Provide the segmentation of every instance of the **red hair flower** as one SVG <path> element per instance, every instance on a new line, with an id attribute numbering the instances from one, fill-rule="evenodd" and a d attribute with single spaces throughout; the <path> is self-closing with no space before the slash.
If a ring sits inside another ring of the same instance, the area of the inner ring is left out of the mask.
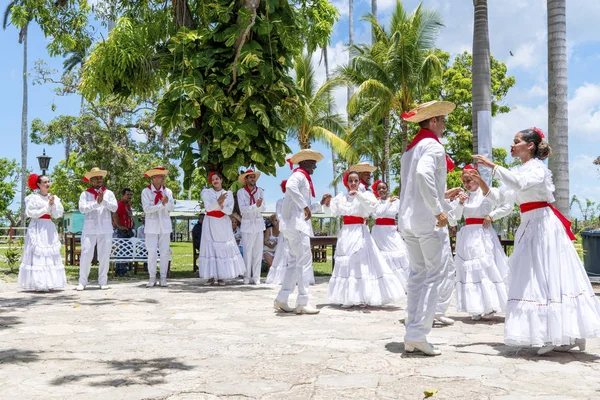
<path id="1" fill-rule="evenodd" d="M 478 168 L 472 164 L 468 164 L 463 167 L 463 171 L 468 170 L 473 170 L 471 169 L 475 170 Z"/>
<path id="2" fill-rule="evenodd" d="M 531 129 L 535 132 L 539 134 L 541 139 L 545 139 L 545 135 L 543 131 L 540 128 L 534 127 Z"/>
<path id="3" fill-rule="evenodd" d="M 212 177 L 218 173 L 216 172 L 212 171 L 214 172 L 210 172 L 208 178 L 209 182 L 212 182 Z"/>
<path id="4" fill-rule="evenodd" d="M 371 188 L 376 198 L 379 198 L 379 196 L 377 192 L 377 188 L 379 183 L 382 183 L 382 180 L 377 180 L 372 184 Z"/>
<path id="5" fill-rule="evenodd" d="M 349 171 L 346 171 L 343 176 L 343 185 L 348 189 L 349 189 L 348 180 Z"/>
<path id="6" fill-rule="evenodd" d="M 283 193 L 286 193 L 286 186 L 287 180 L 283 180 L 280 185 L 281 189 Z"/>
<path id="7" fill-rule="evenodd" d="M 36 190 L 38 189 L 37 182 L 39 178 L 39 177 L 37 174 L 33 173 L 29 175 L 27 183 L 28 187 L 32 190 Z"/>

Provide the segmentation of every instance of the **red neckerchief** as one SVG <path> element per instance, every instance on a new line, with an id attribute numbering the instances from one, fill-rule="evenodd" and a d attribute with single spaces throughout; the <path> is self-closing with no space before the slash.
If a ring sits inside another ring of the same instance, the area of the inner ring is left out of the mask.
<path id="1" fill-rule="evenodd" d="M 315 197 L 315 192 L 311 177 L 310 176 L 307 171 L 300 167 L 294 170 L 293 173 L 295 172 L 299 172 L 303 174 L 305 176 L 309 183 L 310 188 L 312 197 Z"/>
<path id="2" fill-rule="evenodd" d="M 249 194 L 250 200 L 250 205 L 252 205 L 256 203 L 254 196 L 257 192 L 259 187 L 255 186 L 254 191 L 251 191 L 246 184 L 244 187 L 245 191 Z"/>
<path id="3" fill-rule="evenodd" d="M 95 188 L 91 187 L 87 189 L 86 188 L 86 192 L 88 192 L 94 195 L 94 200 L 97 200 L 98 195 L 98 191 L 103 190 L 101 191 L 105 191 L 107 190 L 106 187 L 103 186 L 97 191 Z"/>
<path id="4" fill-rule="evenodd" d="M 360 183 L 364 185 L 365 186 L 365 190 L 369 191 L 367 190 L 369 190 L 368 185 L 363 179 L 360 179 Z"/>
<path id="5" fill-rule="evenodd" d="M 408 146 L 406 151 L 410 150 L 419 143 L 422 139 L 430 138 L 435 140 L 441 144 L 440 140 L 435 133 L 425 128 L 421 128 L 420 130 L 413 140 Z M 446 161 L 447 171 L 449 172 L 453 170 L 455 166 L 454 162 L 450 158 L 446 153 Z"/>
<path id="6" fill-rule="evenodd" d="M 164 186 L 161 186 L 160 190 L 154 190 L 152 186 L 153 185 L 148 185 L 148 189 L 149 189 L 155 193 L 156 195 L 154 200 L 154 204 L 157 205 L 163 198 L 162 190 L 164 190 Z"/>

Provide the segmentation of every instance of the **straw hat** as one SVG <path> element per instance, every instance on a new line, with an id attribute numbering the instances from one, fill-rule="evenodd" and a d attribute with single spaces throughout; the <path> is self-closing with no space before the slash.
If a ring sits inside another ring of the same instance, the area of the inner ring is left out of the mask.
<path id="1" fill-rule="evenodd" d="M 286 160 L 290 165 L 294 164 L 298 164 L 302 161 L 313 160 L 317 162 L 321 161 L 325 157 L 320 153 L 310 149 L 303 149 L 294 154 L 293 156 Z"/>
<path id="2" fill-rule="evenodd" d="M 156 175 L 168 175 L 168 170 L 161 166 L 157 166 L 149 170 L 144 173 L 144 177 L 149 178 Z"/>
<path id="3" fill-rule="evenodd" d="M 348 171 L 352 171 L 360 173 L 363 172 L 368 172 L 372 173 L 377 170 L 377 168 L 373 166 L 372 166 L 367 162 L 363 162 L 352 166 L 348 168 Z"/>
<path id="4" fill-rule="evenodd" d="M 245 185 L 246 184 L 245 177 L 249 175 L 255 175 L 257 180 L 260 177 L 261 173 L 257 171 L 253 171 L 252 169 L 248 169 L 245 173 L 243 173 L 238 176 L 238 180 L 241 184 Z"/>
<path id="5" fill-rule="evenodd" d="M 443 116 L 448 114 L 454 110 L 456 106 L 454 103 L 445 101 L 432 101 L 425 103 L 418 106 L 409 112 L 407 113 L 403 113 L 401 117 L 405 120 L 409 122 L 416 122 L 416 123 L 438 116 Z"/>
<path id="6" fill-rule="evenodd" d="M 104 177 L 106 176 L 108 172 L 106 170 L 102 170 L 94 166 L 91 170 L 84 174 L 84 177 L 81 179 L 85 182 L 89 182 L 91 178 L 99 176 Z"/>

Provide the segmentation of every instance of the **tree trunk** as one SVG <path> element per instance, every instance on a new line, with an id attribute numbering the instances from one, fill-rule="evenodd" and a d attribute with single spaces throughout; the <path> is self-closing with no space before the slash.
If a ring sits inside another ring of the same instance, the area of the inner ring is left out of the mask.
<path id="1" fill-rule="evenodd" d="M 349 0 L 349 45 L 351 48 L 354 44 L 354 20 L 353 15 L 354 7 L 353 0 Z M 351 84 L 347 87 L 347 101 L 349 102 L 351 97 L 353 93 L 353 88 Z M 349 63 L 352 64 L 352 50 L 349 50 Z M 350 120 L 348 117 L 348 124 L 350 124 Z"/>
<path id="2" fill-rule="evenodd" d="M 28 24 L 23 29 L 23 89 L 22 112 L 21 137 L 21 199 L 20 222 L 21 227 L 25 228 L 26 223 L 25 214 L 25 201 L 28 177 L 27 174 L 27 160 L 28 138 L 28 88 L 27 65 L 27 60 Z"/>
<path id="3" fill-rule="evenodd" d="M 326 80 L 329 81 L 330 77 L 328 58 L 328 53 L 327 44 L 323 48 L 323 55 L 325 67 L 326 76 Z M 329 236 L 332 236 L 334 232 L 337 232 L 337 218 L 331 218 L 329 225 Z M 333 147 L 331 147 L 332 167 L 332 172 L 333 180 L 335 180 L 337 171 L 336 170 L 336 166 L 335 162 L 336 156 Z M 334 196 L 338 195 L 337 185 L 333 185 Z M 331 111 L 331 105 L 328 100 L 328 115 Z"/>
<path id="4" fill-rule="evenodd" d="M 566 26 L 566 0 L 547 0 L 548 28 L 548 140 L 552 147 L 552 155 L 549 159 L 548 165 L 553 174 L 556 190 L 554 194 L 556 199 L 555 205 L 565 216 L 569 216 L 569 169 L 568 146 L 568 104 Z"/>
<path id="5" fill-rule="evenodd" d="M 389 115 L 384 118 L 383 124 L 384 132 L 384 157 L 382 163 L 383 169 L 382 174 L 385 181 L 389 188 L 390 182 L 390 120 Z"/>
<path id="6" fill-rule="evenodd" d="M 488 27 L 488 11 L 487 0 L 474 0 L 474 20 L 473 43 L 472 78 L 472 115 L 473 149 L 473 154 L 482 154 L 490 158 L 492 154 L 491 139 L 491 86 L 490 63 L 490 51 Z M 481 169 L 482 177 L 491 185 L 491 171 L 488 169 Z"/>
<path id="7" fill-rule="evenodd" d="M 408 144 L 408 122 L 401 118 L 402 141 L 402 153 L 403 155 L 406 151 Z"/>
<path id="8" fill-rule="evenodd" d="M 372 15 L 377 22 L 378 18 L 377 1 L 377 0 L 371 0 L 372 11 Z M 376 41 L 375 33 L 375 29 L 373 25 L 372 28 L 372 45 L 374 45 Z"/>

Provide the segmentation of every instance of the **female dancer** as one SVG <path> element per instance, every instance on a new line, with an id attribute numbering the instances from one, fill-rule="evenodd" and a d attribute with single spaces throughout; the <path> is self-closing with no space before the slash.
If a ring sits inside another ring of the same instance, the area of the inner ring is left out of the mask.
<path id="1" fill-rule="evenodd" d="M 225 280 L 235 278 L 245 273 L 245 266 L 233 233 L 230 218 L 223 217 L 231 215 L 234 205 L 234 198 L 231 191 L 227 191 L 222 188 L 223 176 L 216 172 L 210 172 L 209 179 L 214 188 L 206 188 L 202 190 L 201 195 L 206 211 L 207 211 L 202 228 L 202 235 L 199 258 L 199 276 L 209 280 L 205 283 L 210 286 L 216 282 L 220 285 L 225 285 Z"/>
<path id="2" fill-rule="evenodd" d="M 375 225 L 372 227 L 371 234 L 375 243 L 386 260 L 389 266 L 399 279 L 406 293 L 408 276 L 409 264 L 408 251 L 403 239 L 398 231 L 395 219 L 399 211 L 399 201 L 397 196 L 389 197 L 389 192 L 387 183 L 377 179 L 372 186 L 372 190 L 375 196 L 379 201 L 377 208 L 373 211 L 371 215 L 375 220 Z"/>
<path id="3" fill-rule="evenodd" d="M 363 306 L 368 305 L 378 306 L 394 302 L 404 297 L 404 289 L 400 281 L 390 268 L 373 240 L 365 223 L 365 219 L 374 211 L 379 203 L 373 194 L 367 191 L 359 191 L 360 178 L 357 172 L 352 171 L 347 173 L 344 179 L 344 184 L 348 189 L 348 194 L 340 193 L 334 198 L 328 198 L 325 204 L 325 213 L 334 216 L 343 216 L 344 224 L 339 233 L 335 255 L 335 268 L 329 283 L 328 292 L 329 302 L 336 304 L 341 304 L 345 308 L 357 305 Z"/>
<path id="4" fill-rule="evenodd" d="M 67 281 L 61 254 L 61 243 L 54 223 L 50 218 L 59 218 L 63 215 L 64 209 L 58 197 L 49 193 L 50 185 L 49 177 L 43 175 L 30 174 L 28 181 L 29 189 L 40 191 L 31 194 L 25 198 L 26 216 L 31 218 L 25 238 L 21 265 L 19 269 L 18 280 L 19 287 L 25 290 L 45 291 L 63 289 Z"/>
<path id="5" fill-rule="evenodd" d="M 521 210 L 521 223 L 515 235 L 515 248 L 509 259 L 510 271 L 505 327 L 505 344 L 515 346 L 541 346 L 537 354 L 544 354 L 550 351 L 567 351 L 575 347 L 585 350 L 585 338 L 600 336 L 600 301 L 596 298 L 579 257 L 571 241 L 575 239 L 570 229 L 570 222 L 552 206 L 554 187 L 551 173 L 542 161 L 550 155 L 551 150 L 541 130 L 534 128 L 516 133 L 511 149 L 511 155 L 521 160 L 522 164 L 509 170 L 497 165 L 480 154 L 473 156 L 477 162 L 493 169 L 493 175 L 514 191 Z"/>
<path id="6" fill-rule="evenodd" d="M 457 234 L 455 263 L 456 267 L 456 305 L 457 311 L 470 313 L 473 320 L 490 317 L 497 312 L 504 312 L 507 299 L 507 293 L 505 284 L 508 274 L 508 259 L 505 254 L 495 231 L 492 226 L 492 222 L 507 215 L 513 210 L 514 196 L 511 190 L 503 192 L 496 188 L 490 188 L 471 164 L 464 167 L 461 178 L 468 194 L 461 194 L 455 208 L 455 216 L 457 220 L 465 216 L 466 224 Z"/>

